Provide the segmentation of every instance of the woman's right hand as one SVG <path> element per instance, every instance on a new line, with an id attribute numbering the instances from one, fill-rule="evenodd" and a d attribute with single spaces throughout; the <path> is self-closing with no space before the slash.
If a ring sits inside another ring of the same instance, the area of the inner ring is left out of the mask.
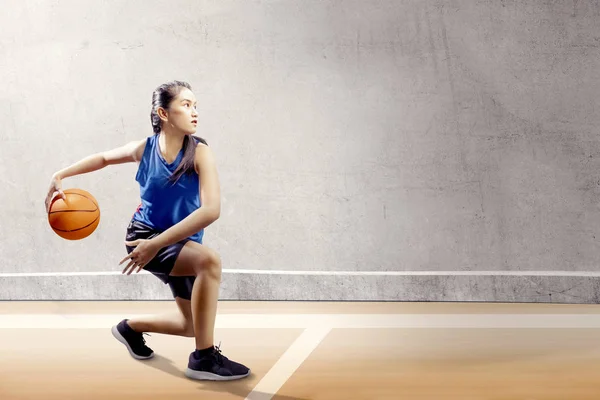
<path id="1" fill-rule="evenodd" d="M 45 202 L 46 212 L 49 213 L 51 203 L 57 191 L 63 200 L 66 200 L 66 197 L 62 189 L 62 183 L 60 177 L 53 175 L 51 181 L 48 193 Z"/>

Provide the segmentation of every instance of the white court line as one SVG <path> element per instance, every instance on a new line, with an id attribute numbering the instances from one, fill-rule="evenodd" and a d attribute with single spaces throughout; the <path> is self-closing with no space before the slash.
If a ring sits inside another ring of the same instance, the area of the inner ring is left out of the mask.
<path id="1" fill-rule="evenodd" d="M 237 329 L 252 328 L 275 329 L 302 329 L 318 327 L 353 329 L 440 328 L 446 329 L 457 328 L 469 329 L 486 328 L 600 328 L 600 314 L 218 314 L 215 325 L 216 329 Z M 148 315 L 105 314 L 0 314 L 0 329 L 104 329 L 113 325 L 124 318 L 132 318 Z"/>
<path id="2" fill-rule="evenodd" d="M 600 271 L 363 271 L 338 271 L 316 270 L 291 270 L 223 269 L 222 273 L 231 274 L 281 275 L 296 275 L 309 276 L 313 275 L 330 276 L 555 276 L 578 277 L 600 277 Z M 43 277 L 47 276 L 52 277 L 77 276 L 101 276 L 122 275 L 122 270 L 116 270 L 114 271 L 90 271 L 68 272 L 34 272 L 12 273 L 0 273 L 0 278 L 27 277 Z M 141 271 L 140 274 L 151 274 L 147 271 Z"/>
<path id="3" fill-rule="evenodd" d="M 315 327 L 313 328 L 308 328 L 302 333 L 279 359 L 248 395 L 245 400 L 270 400 L 310 355 L 327 335 L 331 329 L 327 327 Z"/>

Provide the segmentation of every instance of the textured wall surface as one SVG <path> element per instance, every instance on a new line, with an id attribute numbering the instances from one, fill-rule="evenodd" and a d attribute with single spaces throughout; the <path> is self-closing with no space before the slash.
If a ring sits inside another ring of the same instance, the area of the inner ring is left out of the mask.
<path id="1" fill-rule="evenodd" d="M 123 241 L 127 224 L 139 201 L 134 164 L 122 165 L 64 180 L 64 188 L 77 187 L 90 191 L 98 199 L 103 217 L 95 234 L 81 241 L 69 242 L 57 237 L 48 226 L 43 202 L 52 173 L 86 156 L 152 134 L 149 116 L 152 89 L 174 78 L 190 82 L 199 101 L 200 119 L 198 135 L 207 139 L 216 156 L 222 187 L 222 218 L 207 229 L 205 243 L 218 251 L 228 272 L 224 274 L 223 299 L 315 299 L 533 301 L 597 302 L 598 230 L 600 223 L 600 144 L 597 129 L 600 124 L 600 3 L 596 1 L 191 1 L 6 1 L 0 16 L 0 122 L 0 221 L 3 228 L 0 244 L 0 299 L 170 298 L 170 291 L 150 276 L 127 277 L 105 274 L 121 270 L 117 262 L 126 254 Z M 310 275 L 301 271 L 329 271 L 329 275 Z M 508 274 L 531 270 L 534 276 Z M 410 274 L 429 270 L 433 276 Z"/>

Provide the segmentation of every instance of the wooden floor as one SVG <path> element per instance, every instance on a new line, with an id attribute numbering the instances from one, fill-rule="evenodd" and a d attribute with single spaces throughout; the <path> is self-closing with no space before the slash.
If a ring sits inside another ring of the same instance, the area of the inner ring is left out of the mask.
<path id="1" fill-rule="evenodd" d="M 555 400 L 600 399 L 600 307 L 593 305 L 414 303 L 309 303 L 287 302 L 220 302 L 215 339 L 225 355 L 250 367 L 254 373 L 247 379 L 229 382 L 201 382 L 189 380 L 183 375 L 189 354 L 193 349 L 193 339 L 152 334 L 146 340 L 157 356 L 150 361 L 137 361 L 131 358 L 124 347 L 111 336 L 110 327 L 122 318 L 176 310 L 173 302 L 0 302 L 0 399 L 265 399 L 486 399 Z"/>

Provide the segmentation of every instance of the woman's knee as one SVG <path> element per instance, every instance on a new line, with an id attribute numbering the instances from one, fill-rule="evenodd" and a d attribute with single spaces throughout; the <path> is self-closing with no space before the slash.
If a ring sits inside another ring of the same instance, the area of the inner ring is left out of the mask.
<path id="1" fill-rule="evenodd" d="M 186 337 L 194 337 L 195 335 L 193 324 L 194 323 L 190 320 L 188 320 L 186 319 L 183 326 L 183 336 Z"/>
<path id="2" fill-rule="evenodd" d="M 191 301 L 180 297 L 176 297 L 175 300 L 178 306 L 180 313 L 181 319 L 182 335 L 186 337 L 194 337 L 193 316 L 191 308 Z"/>
<path id="3" fill-rule="evenodd" d="M 213 277 L 219 280 L 221 279 L 222 265 L 221 258 L 219 254 L 212 250 L 210 250 L 208 256 L 204 264 L 199 266 L 199 273 L 207 273 Z"/>
<path id="4" fill-rule="evenodd" d="M 198 276 L 202 274 L 208 274 L 212 277 L 216 278 L 220 280 L 221 276 L 221 258 L 219 254 L 213 250 L 203 245 L 192 242 L 188 242 L 184 247 L 171 273 L 174 276 L 191 275 Z"/>
<path id="5" fill-rule="evenodd" d="M 215 279 L 221 280 L 222 267 L 221 258 L 219 254 L 213 250 L 206 247 L 203 247 L 201 251 L 199 251 L 197 257 L 195 258 L 194 269 L 196 276 L 203 275 L 207 275 Z"/>
<path id="6" fill-rule="evenodd" d="M 187 316 L 182 314 L 181 316 L 181 320 L 180 324 L 181 328 L 181 336 L 188 337 L 195 337 L 194 333 L 193 320 L 191 316 Z"/>

